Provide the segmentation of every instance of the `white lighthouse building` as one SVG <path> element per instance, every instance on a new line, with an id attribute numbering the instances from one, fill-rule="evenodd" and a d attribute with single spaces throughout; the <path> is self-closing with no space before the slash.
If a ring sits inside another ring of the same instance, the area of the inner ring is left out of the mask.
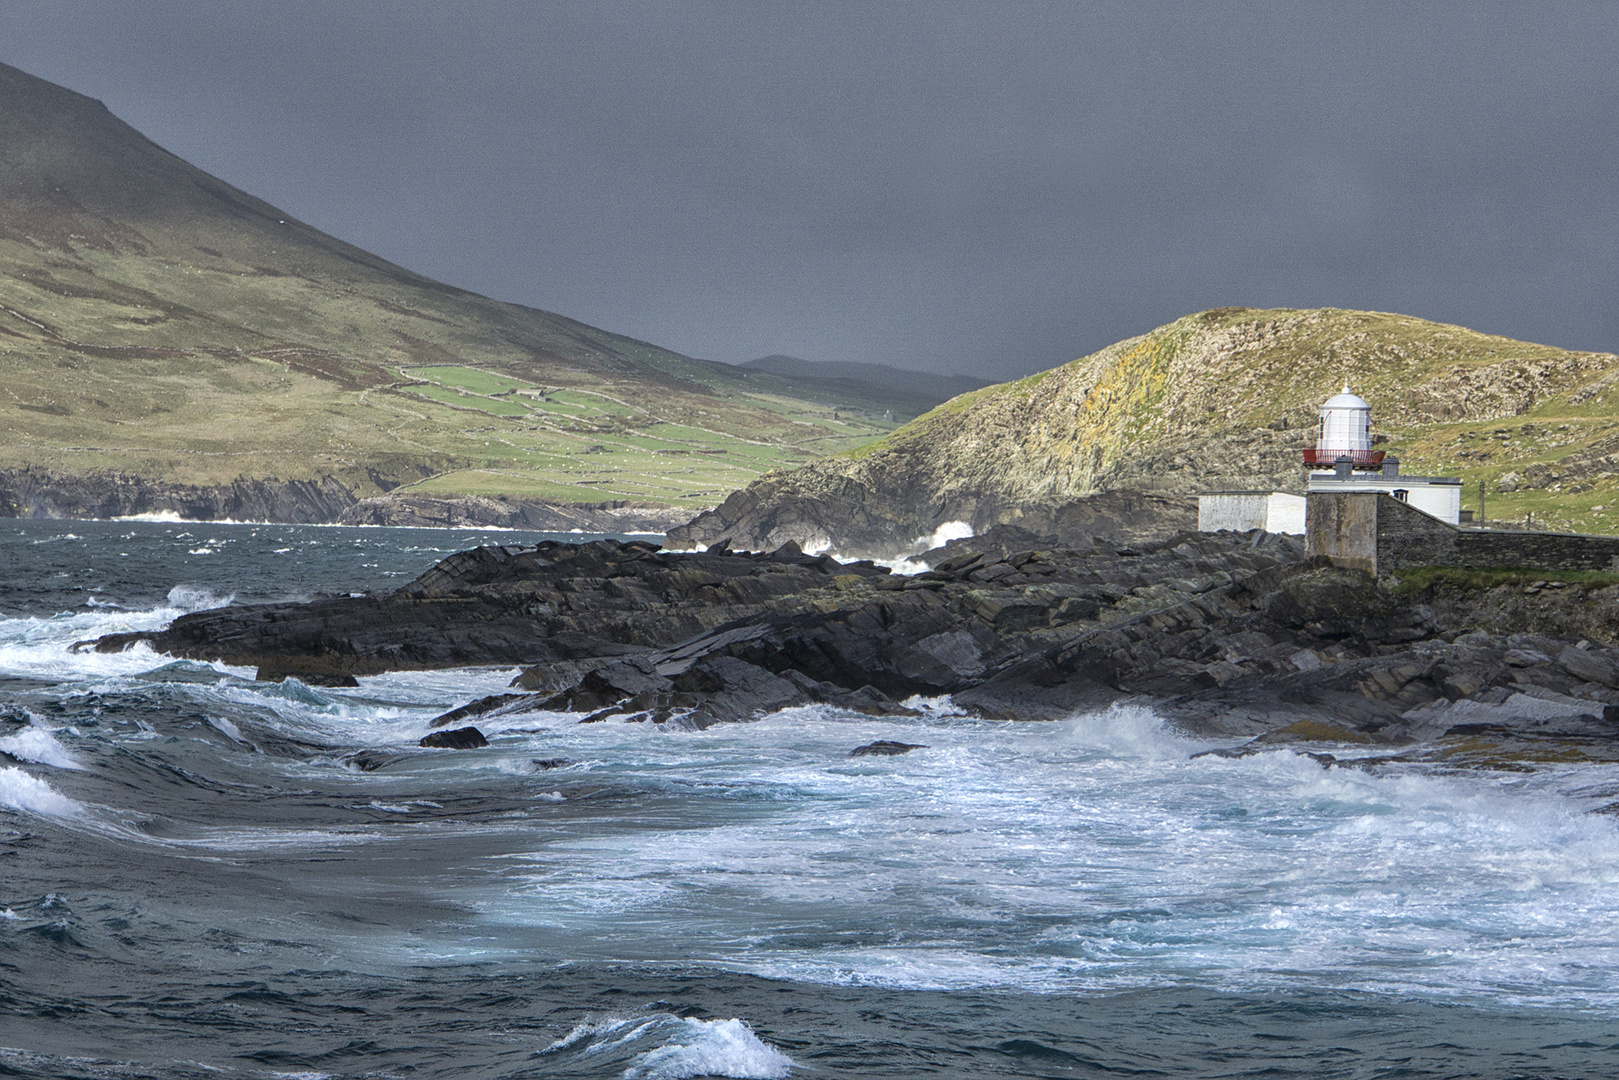
<path id="1" fill-rule="evenodd" d="M 1303 451 L 1304 462 L 1310 469 L 1307 492 L 1382 492 L 1452 525 L 1460 522 L 1461 480 L 1457 478 L 1401 475 L 1399 460 L 1372 449 L 1370 433 L 1370 406 L 1365 400 L 1351 392 L 1347 382 L 1342 391 L 1322 404 L 1317 447 Z"/>
<path id="2" fill-rule="evenodd" d="M 1398 459 L 1372 449 L 1369 403 L 1351 391 L 1347 382 L 1341 392 L 1327 399 L 1320 408 L 1320 423 L 1315 447 L 1303 451 L 1303 462 L 1308 469 L 1307 492 L 1375 492 L 1387 494 L 1449 524 L 1460 524 L 1461 479 L 1402 475 Z M 1306 531 L 1306 497 L 1273 490 L 1209 491 L 1199 496 L 1199 530 L 1204 531 L 1263 529 L 1270 532 L 1302 534 Z"/>

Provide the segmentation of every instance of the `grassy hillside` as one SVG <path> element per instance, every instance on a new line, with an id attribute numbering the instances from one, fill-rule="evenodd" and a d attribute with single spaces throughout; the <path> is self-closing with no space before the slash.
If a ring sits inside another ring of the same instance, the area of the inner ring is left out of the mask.
<path id="1" fill-rule="evenodd" d="M 788 538 L 775 523 L 782 507 L 817 500 L 823 506 L 850 505 L 865 537 L 879 524 L 897 534 L 922 535 L 954 517 L 980 524 L 1022 519 L 1031 507 L 1054 506 L 1094 492 L 1142 489 L 1170 494 L 1224 487 L 1303 489 L 1300 449 L 1314 444 L 1319 404 L 1346 383 L 1371 403 L 1375 442 L 1401 458 L 1405 472 L 1463 476 L 1466 506 L 1476 510 L 1483 481 L 1489 518 L 1524 520 L 1556 528 L 1603 532 L 1619 529 L 1619 359 L 1612 354 L 1572 352 L 1394 314 L 1337 310 L 1260 310 L 1227 308 L 1191 315 L 1051 371 L 959 396 L 881 439 L 789 474 L 767 478 L 693 525 L 690 539 L 704 542 L 726 535 L 746 544 Z M 820 541 L 838 536 L 822 513 Z"/>
<path id="2" fill-rule="evenodd" d="M 343 243 L 184 163 L 112 116 L 101 104 L 0 64 L 0 469 L 31 466 L 73 475 L 108 471 L 201 486 L 245 479 L 336 477 L 363 497 L 401 484 L 423 493 L 505 494 L 582 502 L 627 499 L 700 509 L 763 472 L 859 445 L 895 426 L 880 419 L 891 402 L 880 388 L 801 380 L 692 359 L 545 312 L 497 302 L 431 281 Z"/>
<path id="3" fill-rule="evenodd" d="M 1477 510 L 1479 483 L 1484 482 L 1488 515 L 1602 532 L 1619 528 L 1619 360 L 1614 354 L 1579 352 L 1523 342 L 1398 314 L 1360 311 L 1226 308 L 1192 315 L 1049 372 L 961 397 L 850 455 L 859 459 L 932 438 L 970 410 L 1044 400 L 1057 383 L 1072 393 L 1071 423 L 1041 432 L 1053 480 L 1064 474 L 1071 489 L 1092 490 L 1136 484 L 1192 490 L 1218 482 L 1302 488 L 1297 450 L 1313 444 L 1320 403 L 1346 383 L 1371 404 L 1376 447 L 1399 456 L 1405 472 L 1460 476 L 1465 480 L 1465 505 Z M 1056 381 L 1044 396 L 1038 388 L 1050 378 Z"/>

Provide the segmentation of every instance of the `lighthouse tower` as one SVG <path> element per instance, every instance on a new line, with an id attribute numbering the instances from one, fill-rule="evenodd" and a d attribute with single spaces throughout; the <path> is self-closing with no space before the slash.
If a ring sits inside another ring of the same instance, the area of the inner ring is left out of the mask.
<path id="1" fill-rule="evenodd" d="M 1384 452 L 1372 452 L 1369 430 L 1370 405 L 1362 398 L 1352 393 L 1346 381 L 1341 392 L 1325 401 L 1320 408 L 1320 426 L 1316 448 L 1304 450 L 1305 464 L 1316 467 L 1334 468 L 1341 458 L 1348 457 L 1353 468 L 1378 468 L 1383 464 Z"/>

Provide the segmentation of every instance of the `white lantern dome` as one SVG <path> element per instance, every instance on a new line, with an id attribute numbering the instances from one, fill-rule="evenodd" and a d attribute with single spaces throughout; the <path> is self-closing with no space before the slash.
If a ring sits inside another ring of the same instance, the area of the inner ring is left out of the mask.
<path id="1" fill-rule="evenodd" d="M 1350 454 L 1370 452 L 1371 446 L 1369 427 L 1370 406 L 1364 399 L 1352 393 L 1346 381 L 1341 392 L 1328 399 L 1320 408 L 1321 424 L 1317 447 L 1318 451 Z"/>

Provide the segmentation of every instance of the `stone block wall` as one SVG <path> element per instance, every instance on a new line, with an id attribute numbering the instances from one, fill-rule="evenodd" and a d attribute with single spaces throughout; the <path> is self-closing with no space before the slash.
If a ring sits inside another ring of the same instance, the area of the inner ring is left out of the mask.
<path id="1" fill-rule="evenodd" d="M 1463 531 L 1457 545 L 1466 560 L 1459 565 L 1482 567 L 1519 566 L 1550 570 L 1619 570 L 1619 537 L 1530 532 Z"/>
<path id="2" fill-rule="evenodd" d="M 1325 555 L 1336 564 L 1384 576 L 1403 568 L 1434 565 L 1479 568 L 1519 568 L 1545 570 L 1619 570 L 1619 537 L 1576 534 L 1463 529 L 1450 525 L 1385 494 L 1364 492 L 1309 494 L 1307 509 L 1306 548 L 1310 555 Z"/>
<path id="3" fill-rule="evenodd" d="M 1456 566 L 1481 565 L 1469 562 L 1461 544 L 1463 533 L 1459 528 L 1387 495 L 1378 494 L 1375 506 L 1378 555 L 1376 573 L 1387 574 L 1403 567 L 1442 565 Z"/>

